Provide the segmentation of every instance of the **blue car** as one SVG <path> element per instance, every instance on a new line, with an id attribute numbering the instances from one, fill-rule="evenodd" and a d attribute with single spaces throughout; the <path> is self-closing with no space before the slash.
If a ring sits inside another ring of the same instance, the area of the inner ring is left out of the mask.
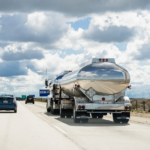
<path id="1" fill-rule="evenodd" d="M 16 98 L 12 95 L 0 95 L 0 110 L 14 110 L 14 113 L 17 113 L 17 103 Z"/>

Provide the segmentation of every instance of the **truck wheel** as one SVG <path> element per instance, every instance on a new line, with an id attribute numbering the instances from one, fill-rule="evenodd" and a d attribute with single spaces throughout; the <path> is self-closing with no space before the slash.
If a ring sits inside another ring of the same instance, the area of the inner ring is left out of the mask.
<path id="1" fill-rule="evenodd" d="M 47 112 L 50 112 L 51 111 L 50 108 L 47 108 Z"/>
<path id="2" fill-rule="evenodd" d="M 95 113 L 90 114 L 92 115 L 92 118 L 97 118 L 97 114 Z"/>
<path id="3" fill-rule="evenodd" d="M 67 118 L 71 118 L 71 115 L 67 115 Z"/>
<path id="4" fill-rule="evenodd" d="M 54 114 L 53 103 L 52 98 L 50 103 L 51 109 L 51 114 Z"/>
<path id="5" fill-rule="evenodd" d="M 77 117 L 77 114 L 75 106 L 74 105 L 73 112 L 73 117 L 74 123 L 80 123 L 80 119 L 75 118 Z"/>
<path id="6" fill-rule="evenodd" d="M 103 115 L 102 114 L 98 114 L 98 118 L 102 119 L 103 117 Z"/>
<path id="7" fill-rule="evenodd" d="M 61 103 L 60 105 L 60 118 L 65 118 L 65 115 L 63 113 L 63 109 L 61 107 Z"/>
<path id="8" fill-rule="evenodd" d="M 120 119 L 117 119 L 118 115 L 117 114 L 113 114 L 113 119 L 114 123 L 120 123 Z"/>
<path id="9" fill-rule="evenodd" d="M 129 119 L 123 119 L 120 121 L 124 124 L 127 124 L 129 121 Z"/>
<path id="10" fill-rule="evenodd" d="M 84 116 L 90 117 L 90 113 L 83 112 L 79 115 Z M 88 120 L 90 119 L 81 119 L 82 123 L 88 123 Z"/>
<path id="11" fill-rule="evenodd" d="M 14 113 L 17 113 L 17 110 L 14 110 Z"/>
<path id="12" fill-rule="evenodd" d="M 88 123 L 88 119 L 82 119 L 82 121 L 81 119 L 82 123 Z"/>

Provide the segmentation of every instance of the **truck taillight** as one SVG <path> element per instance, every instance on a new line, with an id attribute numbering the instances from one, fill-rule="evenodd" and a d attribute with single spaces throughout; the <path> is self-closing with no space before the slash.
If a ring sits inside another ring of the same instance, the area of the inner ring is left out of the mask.
<path id="1" fill-rule="evenodd" d="M 103 96 L 102 101 L 105 101 L 105 98 Z"/>
<path id="2" fill-rule="evenodd" d="M 82 109 L 85 109 L 85 107 L 86 106 L 82 105 Z"/>
<path id="3" fill-rule="evenodd" d="M 108 59 L 99 59 L 100 62 L 108 62 Z"/>
<path id="4" fill-rule="evenodd" d="M 81 105 L 79 105 L 78 108 L 81 109 Z"/>
<path id="5" fill-rule="evenodd" d="M 131 108 L 133 107 L 129 106 L 129 110 L 131 110 Z"/>
<path id="6" fill-rule="evenodd" d="M 131 85 L 129 85 L 128 88 L 131 89 Z"/>
<path id="7" fill-rule="evenodd" d="M 127 106 L 124 108 L 127 110 L 130 108 Z"/>
<path id="8" fill-rule="evenodd" d="M 81 86 L 76 84 L 75 83 L 75 88 L 79 88 Z"/>

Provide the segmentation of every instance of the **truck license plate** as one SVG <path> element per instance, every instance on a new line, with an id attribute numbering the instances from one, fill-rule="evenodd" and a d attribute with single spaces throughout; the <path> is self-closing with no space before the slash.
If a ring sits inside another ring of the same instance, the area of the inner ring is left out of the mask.
<path id="1" fill-rule="evenodd" d="M 8 103 L 8 101 L 3 101 L 3 103 Z"/>

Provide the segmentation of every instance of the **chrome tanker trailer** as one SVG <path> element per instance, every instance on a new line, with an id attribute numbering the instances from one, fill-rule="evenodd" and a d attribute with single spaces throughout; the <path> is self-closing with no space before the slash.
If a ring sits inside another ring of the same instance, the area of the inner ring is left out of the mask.
<path id="1" fill-rule="evenodd" d="M 51 80 L 49 84 L 47 78 L 45 81 L 46 86 L 50 88 L 50 94 L 47 98 L 47 111 L 53 114 L 60 113 L 60 117 L 62 118 L 66 117 L 71 118 L 72 115 L 75 123 L 79 123 L 81 120 L 84 124 L 91 118 L 101 118 L 109 113 L 113 115 L 113 119 L 115 123 L 127 123 L 130 118 L 130 111 L 132 106 L 129 97 L 125 96 L 125 92 L 128 88 L 132 88 L 129 85 L 130 80 L 130 76 L 127 70 L 123 68 L 116 64 L 114 59 L 103 59 L 93 58 L 92 61 L 83 64 L 79 66 L 79 68 L 73 71 L 65 71 L 61 73 Z"/>

